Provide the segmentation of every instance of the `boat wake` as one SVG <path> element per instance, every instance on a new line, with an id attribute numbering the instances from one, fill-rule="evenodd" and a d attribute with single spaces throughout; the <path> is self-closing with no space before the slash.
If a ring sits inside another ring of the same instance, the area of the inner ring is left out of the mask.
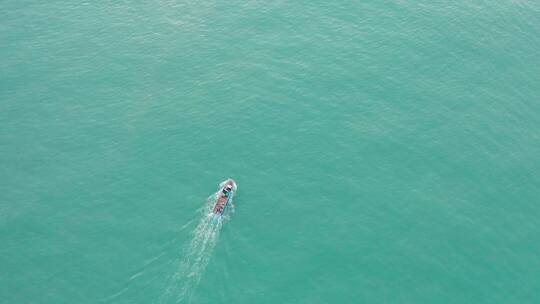
<path id="1" fill-rule="evenodd" d="M 207 199 L 207 202 L 202 210 L 201 219 L 193 232 L 193 236 L 184 251 L 181 259 L 173 275 L 169 279 L 165 291 L 162 295 L 158 303 L 164 304 L 167 303 L 189 303 L 190 300 L 200 281 L 205 269 L 209 262 L 219 237 L 223 222 L 227 220 L 227 216 L 217 217 L 212 211 L 218 197 L 214 194 Z"/>

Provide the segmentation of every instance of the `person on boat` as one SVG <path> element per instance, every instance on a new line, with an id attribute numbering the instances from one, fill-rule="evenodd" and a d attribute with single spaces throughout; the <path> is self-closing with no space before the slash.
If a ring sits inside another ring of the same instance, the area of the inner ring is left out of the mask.
<path id="1" fill-rule="evenodd" d="M 227 197 L 232 189 L 232 185 L 231 184 L 227 184 L 223 189 L 222 192 L 222 196 L 226 196 Z"/>

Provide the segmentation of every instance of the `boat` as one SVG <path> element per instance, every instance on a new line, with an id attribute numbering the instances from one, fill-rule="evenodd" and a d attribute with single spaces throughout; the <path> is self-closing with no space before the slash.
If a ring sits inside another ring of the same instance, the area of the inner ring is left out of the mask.
<path id="1" fill-rule="evenodd" d="M 228 208 L 234 207 L 233 202 L 232 204 L 233 197 L 237 189 L 237 186 L 234 180 L 230 178 L 224 181 L 225 182 L 220 183 L 218 192 L 216 192 L 216 200 L 215 204 L 213 208 L 213 213 L 215 217 L 220 217 L 226 212 Z"/>

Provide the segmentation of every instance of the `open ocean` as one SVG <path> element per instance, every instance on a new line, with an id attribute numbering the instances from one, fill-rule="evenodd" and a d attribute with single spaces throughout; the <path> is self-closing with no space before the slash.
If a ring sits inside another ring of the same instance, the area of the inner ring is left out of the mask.
<path id="1" fill-rule="evenodd" d="M 149 1 L 2 1 L 0 12 L 0 304 L 48 303 L 243 304 L 392 303 L 466 303 L 507 304 L 540 303 L 540 2 L 523 0 L 503 1 L 372 1 L 206 1 L 159 0 Z M 207 199 L 228 176 L 238 181 L 234 213 L 217 227 L 208 228 L 204 212 Z"/>

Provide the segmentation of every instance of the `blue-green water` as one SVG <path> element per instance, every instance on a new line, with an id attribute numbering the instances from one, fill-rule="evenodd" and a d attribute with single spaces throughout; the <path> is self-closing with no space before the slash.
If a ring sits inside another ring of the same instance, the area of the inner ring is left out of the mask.
<path id="1" fill-rule="evenodd" d="M 540 59 L 540 3 L 531 1 L 153 1 L 133 3 L 126 1 L 1 1 L 0 6 L 0 303 L 540 303 Z M 202 207 L 221 181 L 230 176 L 238 180 L 235 214 L 214 233 L 206 228 Z"/>

